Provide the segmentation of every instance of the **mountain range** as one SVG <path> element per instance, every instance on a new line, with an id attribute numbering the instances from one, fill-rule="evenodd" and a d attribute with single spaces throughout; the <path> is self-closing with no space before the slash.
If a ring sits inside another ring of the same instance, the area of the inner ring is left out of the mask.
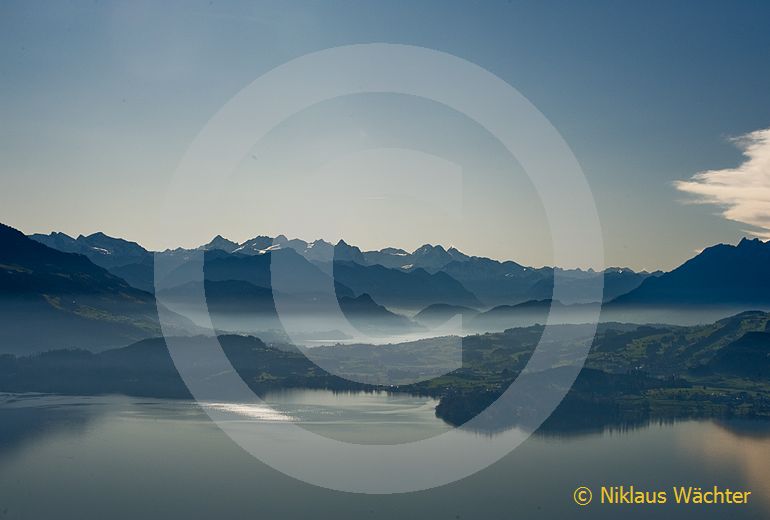
<path id="1" fill-rule="evenodd" d="M 190 282 L 161 291 L 157 294 L 166 302 L 181 311 L 191 309 L 190 302 L 205 292 L 207 311 L 216 330 L 241 332 L 260 331 L 264 337 L 266 331 L 279 331 L 282 326 L 275 303 L 273 290 L 241 280 L 207 280 L 203 282 Z M 338 292 L 338 304 L 341 311 L 354 327 L 370 334 L 398 335 L 416 331 L 424 328 L 406 317 L 392 312 L 376 302 L 367 293 L 359 296 L 342 295 Z M 312 293 L 293 293 L 282 296 L 282 303 L 290 307 L 292 313 L 299 313 L 308 324 L 306 333 L 328 332 L 324 328 L 324 321 L 328 319 L 327 309 L 316 307 L 318 296 Z M 339 334 L 337 339 L 347 339 Z"/>
<path id="2" fill-rule="evenodd" d="M 707 248 L 695 257 L 673 270 L 656 277 L 644 280 L 638 287 L 616 298 L 613 303 L 617 305 L 643 305 L 650 306 L 673 305 L 706 306 L 748 306 L 765 307 L 770 305 L 770 242 L 764 242 L 758 239 L 750 240 L 743 238 L 737 246 L 721 244 Z"/>
<path id="3" fill-rule="evenodd" d="M 588 270 L 524 266 L 518 263 L 467 255 L 454 248 L 426 244 L 411 252 L 396 247 L 366 252 L 341 240 L 337 243 L 262 236 L 238 243 L 219 236 L 196 248 L 151 252 L 137 243 L 99 233 L 74 238 L 62 233 L 27 236 L 4 225 L 0 234 L 0 304 L 5 311 L 3 316 L 2 351 L 33 350 L 71 346 L 102 348 L 159 334 L 154 292 L 172 304 L 185 305 L 185 298 L 205 292 L 217 330 L 251 332 L 281 327 L 274 301 L 277 294 L 298 308 L 311 307 L 333 286 L 339 306 L 356 328 L 399 334 L 433 327 L 459 313 L 467 330 L 481 332 L 545 321 L 552 304 L 572 313 L 579 323 L 588 302 L 581 298 L 582 287 L 603 275 L 605 286 L 603 320 L 651 310 L 663 310 L 649 321 L 671 322 L 671 308 L 686 308 L 696 313 L 719 307 L 720 317 L 741 310 L 770 308 L 770 243 L 745 239 L 735 246 L 722 244 L 709 248 L 670 272 L 638 272 L 625 268 L 609 268 L 600 273 Z M 550 301 L 553 281 L 556 272 L 566 282 L 563 301 Z M 272 267 L 277 261 L 286 274 L 279 287 L 274 287 Z M 177 322 L 180 333 L 198 330 L 193 323 L 180 317 Z M 204 284 L 195 280 L 202 267 Z M 315 330 L 324 332 L 322 316 Z"/>
<path id="4" fill-rule="evenodd" d="M 364 251 L 341 240 L 336 244 L 320 240 L 309 242 L 280 235 L 276 237 L 258 236 L 239 244 L 219 235 L 195 250 L 180 249 L 151 252 L 132 242 L 110 237 L 101 233 L 73 238 L 61 233 L 35 234 L 31 238 L 55 249 L 83 254 L 96 264 L 106 268 L 135 287 L 152 292 L 155 287 L 168 288 L 190 279 L 185 269 L 198 268 L 186 262 L 196 250 L 205 252 L 206 276 L 210 280 L 242 279 L 263 287 L 269 286 L 269 264 L 276 253 L 301 274 L 311 269 L 306 263 L 323 266 L 333 262 L 335 279 L 356 294 L 368 293 L 380 303 L 416 311 L 432 302 L 486 308 L 498 305 L 509 305 L 551 297 L 555 269 L 550 267 L 532 268 L 513 262 L 466 255 L 453 247 L 426 244 L 411 252 L 391 247 L 375 251 Z M 585 303 L 581 296 L 585 285 L 603 274 L 605 289 L 604 301 L 608 301 L 637 287 L 647 278 L 661 273 L 636 272 L 626 268 L 610 268 L 601 273 L 577 269 L 559 270 L 565 285 L 563 303 Z M 260 274 L 244 274 L 256 267 Z M 157 263 L 153 272 L 153 257 Z M 297 254 L 292 259 L 289 252 Z"/>
<path id="5" fill-rule="evenodd" d="M 0 348 L 6 352 L 20 352 L 70 346 L 85 348 L 103 348 L 160 334 L 156 301 L 152 294 L 135 288 L 81 254 L 70 253 L 51 248 L 32 240 L 13 228 L 0 224 Z M 174 332 L 187 333 L 197 329 L 192 323 L 182 317 L 172 315 Z"/>

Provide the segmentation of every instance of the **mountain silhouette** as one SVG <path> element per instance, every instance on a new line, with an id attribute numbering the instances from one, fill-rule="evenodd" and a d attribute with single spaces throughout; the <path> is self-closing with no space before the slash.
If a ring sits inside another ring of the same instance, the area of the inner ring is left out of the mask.
<path id="1" fill-rule="evenodd" d="M 721 244 L 708 248 L 672 271 L 659 276 L 646 279 L 639 287 L 613 300 L 613 306 L 717 306 L 766 307 L 770 305 L 770 243 L 754 239 L 743 239 L 737 246 Z"/>
<path id="2" fill-rule="evenodd" d="M 432 304 L 422 310 L 414 316 L 414 320 L 429 327 L 436 327 L 445 323 L 457 315 L 461 316 L 463 323 L 467 323 L 479 314 L 478 310 L 468 307 L 458 305 L 440 304 Z"/>
<path id="3" fill-rule="evenodd" d="M 65 252 L 82 254 L 90 259 L 94 264 L 109 269 L 118 266 L 142 262 L 151 258 L 151 253 L 137 243 L 118 238 L 111 237 L 101 232 L 96 233 L 86 236 L 80 235 L 75 239 L 64 233 L 54 232 L 48 235 L 40 234 L 32 234 L 30 238 L 54 249 Z"/>
<path id="4" fill-rule="evenodd" d="M 355 297 L 365 293 L 381 304 L 393 307 L 418 310 L 433 304 L 444 304 L 486 308 L 552 298 L 554 274 L 558 271 L 561 283 L 561 304 L 587 303 L 586 289 L 603 276 L 604 296 L 608 312 L 618 311 L 627 320 L 624 309 L 664 307 L 724 307 L 732 310 L 770 307 L 770 275 L 765 267 L 770 259 L 770 245 L 757 239 L 744 239 L 736 246 L 722 244 L 709 248 L 669 273 L 636 272 L 626 268 L 608 268 L 603 273 L 573 269 L 527 267 L 515 262 L 468 256 L 453 247 L 425 244 L 412 252 L 392 247 L 374 251 L 365 251 L 342 240 L 335 245 L 323 240 L 309 242 L 280 235 L 276 237 L 257 236 L 240 244 L 219 236 L 197 249 L 205 252 L 206 280 L 243 280 L 260 287 L 271 287 L 270 266 L 274 258 L 297 274 L 290 283 L 292 292 L 313 292 L 312 286 L 328 286 L 329 264 L 333 258 L 338 297 Z M 196 251 L 179 249 L 153 253 L 134 243 L 100 233 L 73 238 L 60 232 L 47 235 L 32 235 L 34 239 L 58 250 L 86 255 L 91 261 L 143 291 L 153 292 L 156 286 L 167 288 L 189 281 L 192 270 L 201 268 L 189 262 Z"/>
<path id="5" fill-rule="evenodd" d="M 216 250 L 220 250 L 229 253 L 233 252 L 241 246 L 237 243 L 232 241 L 225 238 L 220 235 L 217 235 L 208 243 L 199 248 L 207 251 Z"/>
<path id="6" fill-rule="evenodd" d="M 174 308 L 183 309 L 204 294 L 207 309 L 215 329 L 222 331 L 261 332 L 273 330 L 279 330 L 282 326 L 276 306 L 272 289 L 258 286 L 243 280 L 227 280 L 221 281 L 207 280 L 204 285 L 199 282 L 191 282 L 157 292 L 162 301 L 172 304 Z M 367 293 L 357 297 L 349 296 L 338 297 L 339 308 L 352 325 L 363 332 L 381 332 L 391 334 L 401 334 L 421 328 L 404 316 L 392 312 L 377 303 Z M 309 313 L 329 312 L 333 309 L 318 308 L 318 295 L 309 292 L 283 295 L 284 312 Z M 313 317 L 323 319 L 323 315 Z"/>
<path id="7" fill-rule="evenodd" d="M 86 348 L 103 348 L 159 334 L 160 329 L 155 301 L 151 294 L 137 289 L 92 262 L 84 255 L 59 251 L 32 240 L 13 228 L 0 224 L 0 334 L 2 338 L 0 346 L 4 352 L 24 352 L 45 350 L 52 347 L 75 346 Z M 187 320 L 177 317 L 173 329 L 180 334 L 195 328 Z"/>
<path id="8" fill-rule="evenodd" d="M 419 309 L 427 305 L 440 302 L 456 305 L 480 306 L 479 300 L 459 282 L 444 272 L 430 273 L 421 268 L 409 271 L 390 269 L 380 265 L 365 266 L 352 262 L 334 262 L 334 279 L 358 294 L 368 293 L 377 301 L 385 305 Z"/>

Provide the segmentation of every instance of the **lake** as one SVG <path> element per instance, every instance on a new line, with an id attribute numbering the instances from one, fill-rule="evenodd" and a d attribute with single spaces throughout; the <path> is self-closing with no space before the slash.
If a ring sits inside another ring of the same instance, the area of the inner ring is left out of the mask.
<path id="1" fill-rule="evenodd" d="M 324 490 L 289 478 L 249 456 L 212 423 L 199 405 L 193 402 L 116 396 L 74 397 L 5 394 L 0 396 L 0 519 L 173 519 L 224 518 L 370 519 L 547 518 L 647 518 L 770 518 L 770 424 L 746 421 L 688 421 L 648 424 L 643 427 L 552 435 L 536 434 L 493 466 L 457 483 L 426 491 L 396 495 L 362 495 Z M 243 421 L 293 421 L 315 433 L 353 443 L 394 443 L 426 438 L 450 429 L 434 416 L 435 401 L 428 398 L 380 393 L 335 394 L 327 391 L 293 390 L 266 395 L 273 408 L 242 407 Z M 753 491 L 746 506 L 663 505 L 615 506 L 593 503 L 581 508 L 572 502 L 573 489 L 583 485 L 596 489 L 603 485 L 632 485 L 645 490 L 669 489 L 674 485 L 718 486 Z"/>

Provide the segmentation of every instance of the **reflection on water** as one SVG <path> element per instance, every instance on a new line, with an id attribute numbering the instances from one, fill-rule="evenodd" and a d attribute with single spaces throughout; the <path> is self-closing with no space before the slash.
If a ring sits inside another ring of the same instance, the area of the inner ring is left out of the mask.
<path id="1" fill-rule="evenodd" d="M 260 405 L 233 403 L 210 403 L 201 403 L 202 408 L 207 409 L 220 410 L 232 413 L 243 417 L 252 420 L 270 422 L 294 422 L 296 419 L 290 415 L 275 409 L 267 405 Z"/>
<path id="2" fill-rule="evenodd" d="M 361 444 L 395 444 L 415 441 L 435 436 L 448 431 L 451 427 L 435 417 L 434 411 L 438 401 L 434 399 L 403 394 L 391 394 L 382 391 L 370 392 L 335 392 L 320 390 L 292 389 L 270 392 L 264 396 L 265 405 L 229 403 L 203 403 L 202 408 L 219 409 L 233 413 L 247 421 L 274 422 L 293 422 L 305 429 L 322 436 L 346 442 Z"/>
<path id="3" fill-rule="evenodd" d="M 118 397 L 0 396 L 0 519 L 79 519 L 316 518 L 320 519 L 461 518 L 571 518 L 580 515 L 593 518 L 770 518 L 770 427 L 766 423 L 697 421 L 658 423 L 572 436 L 561 428 L 558 436 L 536 435 L 498 463 L 470 478 L 438 489 L 401 495 L 370 496 L 333 492 L 291 480 L 246 455 L 210 421 L 198 405 L 192 402 Z M 337 394 L 315 391 L 294 391 L 266 395 L 273 409 L 221 403 L 207 404 L 235 410 L 247 421 L 294 421 L 309 429 L 352 442 L 391 441 L 395 434 L 427 437 L 443 432 L 448 427 L 434 416 L 431 399 L 383 394 Z M 578 510 L 570 495 L 577 486 L 632 485 L 642 489 L 663 489 L 675 485 L 720 486 L 753 491 L 749 506 L 661 506 L 613 507 L 594 504 Z"/>
<path id="4" fill-rule="evenodd" d="M 709 428 L 702 434 L 691 439 L 685 438 L 680 439 L 682 448 L 704 457 L 706 462 L 717 467 L 725 465 L 736 465 L 755 494 L 770 508 L 770 438 L 770 426 L 767 422 L 749 421 L 733 421 L 721 423 L 715 422 L 716 427 Z"/>

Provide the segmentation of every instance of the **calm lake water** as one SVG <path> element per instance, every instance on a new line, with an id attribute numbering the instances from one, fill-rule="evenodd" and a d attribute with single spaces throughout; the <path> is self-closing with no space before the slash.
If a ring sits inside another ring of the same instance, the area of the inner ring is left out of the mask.
<path id="1" fill-rule="evenodd" d="M 373 496 L 329 491 L 298 482 L 258 462 L 241 450 L 192 402 L 118 397 L 1 396 L 0 401 L 0 519 L 159 519 L 238 518 L 356 519 L 619 518 L 770 518 L 770 427 L 767 423 L 688 421 L 593 433 L 534 436 L 495 465 L 463 481 L 428 491 L 397 495 Z M 434 401 L 425 398 L 379 394 L 336 394 L 320 391 L 289 391 L 267 396 L 275 410 L 244 409 L 244 421 L 292 420 L 319 434 L 351 442 L 401 442 L 437 435 L 449 428 L 433 414 Z M 593 503 L 581 509 L 571 501 L 574 488 L 583 485 L 598 489 L 602 484 L 631 485 L 648 490 L 669 489 L 673 485 L 720 486 L 753 491 L 748 506 L 610 506 Z"/>

